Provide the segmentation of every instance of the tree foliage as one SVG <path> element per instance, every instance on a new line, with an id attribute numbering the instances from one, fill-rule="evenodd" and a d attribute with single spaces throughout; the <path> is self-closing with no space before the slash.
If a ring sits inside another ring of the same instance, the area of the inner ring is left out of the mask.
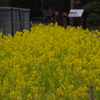
<path id="1" fill-rule="evenodd" d="M 10 6 L 18 7 L 23 8 L 30 8 L 30 14 L 32 17 L 36 16 L 40 16 L 42 12 L 40 7 L 39 6 L 37 0 L 10 0 L 9 5 Z"/>
<path id="2" fill-rule="evenodd" d="M 84 5 L 83 7 L 86 11 L 88 14 L 93 13 L 100 13 L 100 2 L 98 1 L 94 1 L 90 2 Z"/>
<path id="3" fill-rule="evenodd" d="M 43 4 L 45 9 L 47 10 L 50 9 L 53 11 L 58 11 L 58 0 L 44 0 Z M 68 12 L 70 8 L 70 0 L 63 0 L 63 10 L 64 12 Z"/>
<path id="4" fill-rule="evenodd" d="M 0 2 L 0 6 L 5 6 L 16 7 L 25 8 L 29 8 L 30 10 L 30 12 L 31 18 L 35 16 L 35 17 L 40 16 L 41 16 L 42 13 L 41 8 L 39 5 L 39 0 L 1 0 Z"/>
<path id="5" fill-rule="evenodd" d="M 58 2 L 58 0 L 43 0 L 43 5 L 44 9 L 49 10 L 49 9 L 53 11 L 57 10 Z"/>
<path id="6" fill-rule="evenodd" d="M 87 23 L 91 24 L 92 25 L 98 25 L 100 22 L 100 1 L 92 1 L 88 3 L 83 6 L 83 8 L 86 12 L 87 16 L 87 20 L 86 18 Z"/>
<path id="7" fill-rule="evenodd" d="M 37 17 L 41 15 L 42 13 L 41 4 L 45 10 L 49 10 L 50 9 L 52 11 L 58 11 L 58 0 L 0 0 L 0 6 L 10 6 L 15 7 L 26 8 L 30 8 L 31 10 L 31 16 L 34 16 L 32 17 L 36 16 L 37 16 Z M 64 0 L 63 7 L 63 11 L 64 11 L 68 12 L 70 8 L 70 0 Z M 43 3 L 40 2 L 43 1 Z"/>
<path id="8" fill-rule="evenodd" d="M 11 0 L 0 0 L 0 6 L 8 6 L 8 2 Z"/>

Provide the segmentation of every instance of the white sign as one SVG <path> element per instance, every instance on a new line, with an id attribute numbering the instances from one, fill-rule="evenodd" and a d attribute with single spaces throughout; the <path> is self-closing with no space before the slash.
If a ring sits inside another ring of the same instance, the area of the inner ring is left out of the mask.
<path id="1" fill-rule="evenodd" d="M 71 9 L 68 15 L 68 17 L 81 17 L 84 11 L 84 9 Z"/>

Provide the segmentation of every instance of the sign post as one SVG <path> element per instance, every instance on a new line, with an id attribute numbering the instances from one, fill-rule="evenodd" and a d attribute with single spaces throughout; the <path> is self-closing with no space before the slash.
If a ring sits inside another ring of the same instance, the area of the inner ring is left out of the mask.
<path id="1" fill-rule="evenodd" d="M 81 18 L 83 14 L 84 10 L 85 9 L 71 9 L 68 15 L 68 17 L 73 18 L 74 18 L 73 21 L 73 26 L 79 26 L 81 23 Z"/>
<path id="2" fill-rule="evenodd" d="M 83 19 L 80 17 L 70 17 L 70 24 L 74 26 L 78 26 L 82 24 L 83 23 L 81 23 Z M 77 10 L 82 8 L 82 5 L 80 0 L 71 0 L 71 9 L 77 9 Z"/>

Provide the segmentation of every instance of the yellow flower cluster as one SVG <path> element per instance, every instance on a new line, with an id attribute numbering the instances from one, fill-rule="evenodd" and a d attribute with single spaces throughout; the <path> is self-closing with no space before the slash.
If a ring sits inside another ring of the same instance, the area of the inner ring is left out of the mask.
<path id="1" fill-rule="evenodd" d="M 47 26 L 42 24 L 32 26 L 30 31 L 28 30 L 23 30 L 23 32 L 16 32 L 16 33 L 13 38 L 10 34 L 7 36 L 3 36 L 3 38 L 1 33 L 0 36 L 0 100 L 89 100 L 89 87 L 93 87 L 96 100 L 100 100 L 100 40 L 99 38 L 100 34 L 97 30 L 91 32 L 87 29 L 83 31 L 82 27 L 77 27 L 77 28 L 69 26 L 66 28 L 61 27 L 56 24 L 54 27 L 52 23 L 48 25 Z"/>

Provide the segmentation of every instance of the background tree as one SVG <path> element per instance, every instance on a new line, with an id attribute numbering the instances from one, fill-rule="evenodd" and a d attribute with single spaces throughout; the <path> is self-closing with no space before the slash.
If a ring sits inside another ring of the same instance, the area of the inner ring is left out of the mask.
<path id="1" fill-rule="evenodd" d="M 43 11 L 42 6 L 44 9 L 45 10 L 49 10 L 49 9 L 53 12 L 58 11 L 58 0 L 0 0 L 0 6 L 8 6 L 15 7 L 26 8 L 30 8 L 31 9 L 30 13 L 31 11 L 30 15 L 31 13 L 31 17 L 37 17 L 42 15 L 42 9 Z M 63 0 L 64 2 L 63 7 L 63 11 L 67 12 L 69 8 L 70 3 L 69 5 L 70 0 Z"/>
<path id="2" fill-rule="evenodd" d="M 0 0 L 0 6 L 5 6 L 16 7 L 25 8 L 29 8 L 30 10 L 30 14 L 32 20 L 32 17 L 36 17 L 41 16 L 42 12 L 40 5 L 40 0 Z"/>
<path id="3" fill-rule="evenodd" d="M 58 11 L 58 0 L 43 0 L 44 2 L 43 1 L 44 9 L 49 10 L 50 9 L 52 11 Z M 63 0 L 63 5 L 62 3 L 63 7 L 62 10 L 63 8 L 63 12 L 68 12 L 70 8 L 70 0 Z"/>
<path id="4" fill-rule="evenodd" d="M 99 25 L 100 21 L 100 0 L 95 0 L 97 1 L 93 1 L 86 3 L 83 7 L 83 8 L 85 11 L 87 16 L 86 19 L 87 24 L 92 26 L 93 25 Z"/>
<path id="5" fill-rule="evenodd" d="M 57 11 L 58 4 L 57 1 L 59 0 L 43 0 L 44 9 L 53 11 Z"/>
<path id="6" fill-rule="evenodd" d="M 29 8 L 30 10 L 30 14 L 32 20 L 32 17 L 36 17 L 41 16 L 42 12 L 40 6 L 39 7 L 39 2 L 36 0 L 10 0 L 8 5 L 10 6 L 24 8 Z"/>
<path id="7" fill-rule="evenodd" d="M 0 6 L 8 6 L 8 2 L 11 0 L 1 0 L 0 2 Z"/>

